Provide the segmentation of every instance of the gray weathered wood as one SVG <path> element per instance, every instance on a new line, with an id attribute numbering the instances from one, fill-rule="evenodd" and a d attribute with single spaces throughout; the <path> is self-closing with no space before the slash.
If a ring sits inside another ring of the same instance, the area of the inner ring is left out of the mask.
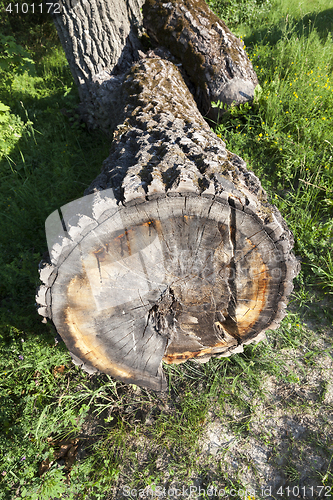
<path id="1" fill-rule="evenodd" d="M 161 363 L 179 363 L 188 360 L 206 361 L 213 356 L 225 356 L 242 351 L 244 344 L 261 340 L 267 328 L 276 328 L 283 317 L 293 278 L 298 273 L 298 263 L 292 252 L 293 238 L 277 209 L 270 205 L 257 177 L 247 170 L 244 160 L 227 150 L 224 142 L 213 133 L 201 114 L 177 67 L 167 59 L 143 57 L 123 76 L 119 96 L 124 105 L 121 124 L 116 129 L 109 157 L 104 162 L 102 172 L 85 192 L 89 207 L 75 208 L 75 202 L 62 208 L 65 230 L 59 218 L 58 224 L 60 236 L 52 235 L 51 264 L 41 264 L 41 278 L 45 285 L 38 292 L 39 313 L 51 319 L 73 355 L 74 362 L 82 365 L 89 372 L 102 371 L 122 380 L 158 390 L 167 388 Z"/>

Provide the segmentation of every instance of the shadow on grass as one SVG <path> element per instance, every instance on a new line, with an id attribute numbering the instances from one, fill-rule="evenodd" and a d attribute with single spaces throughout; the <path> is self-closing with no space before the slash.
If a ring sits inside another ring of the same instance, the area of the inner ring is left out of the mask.
<path id="1" fill-rule="evenodd" d="M 308 37 L 313 30 L 316 30 L 321 41 L 325 41 L 330 32 L 333 37 L 333 8 L 318 12 L 308 13 L 299 19 L 288 15 L 275 23 L 262 28 L 253 32 L 253 34 L 245 39 L 245 42 L 247 46 L 260 42 L 261 43 L 266 43 L 273 46 L 281 40 L 286 32 L 290 35 L 295 34 L 299 38 L 303 36 Z"/>
<path id="2" fill-rule="evenodd" d="M 35 290 L 39 285 L 38 264 L 47 249 L 44 224 L 47 217 L 55 210 L 65 204 L 82 196 L 85 189 L 101 170 L 102 162 L 108 155 L 111 140 L 99 131 L 88 132 L 73 116 L 78 100 L 74 90 L 64 97 L 63 91 L 55 92 L 52 96 L 41 98 L 25 98 L 24 92 L 16 94 L 17 102 L 24 99 L 24 106 L 20 111 L 21 120 L 25 123 L 24 132 L 10 151 L 0 162 L 0 325 L 10 325 L 23 331 L 45 331 L 45 325 L 40 325 L 41 319 L 35 309 Z M 15 115 L 19 114 L 18 106 L 13 106 Z"/>

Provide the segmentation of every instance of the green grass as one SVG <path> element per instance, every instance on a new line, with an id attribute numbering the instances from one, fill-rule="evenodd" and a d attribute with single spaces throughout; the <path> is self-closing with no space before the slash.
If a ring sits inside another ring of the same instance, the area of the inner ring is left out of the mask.
<path id="1" fill-rule="evenodd" d="M 102 161 L 107 157 L 110 140 L 99 132 L 90 132 L 76 120 L 75 111 L 79 98 L 52 23 L 44 18 L 35 23 L 23 17 L 2 23 L 0 42 L 4 50 L 10 46 L 12 52 L 0 62 L 0 101 L 0 428 L 0 499 L 49 500 L 58 497 L 87 500 L 121 498 L 125 487 L 137 490 L 159 486 L 179 488 L 196 485 L 206 489 L 210 486 L 226 492 L 246 488 L 246 473 L 263 485 L 259 466 L 249 454 L 254 444 L 268 450 L 273 471 L 283 471 L 287 484 L 296 484 L 309 462 L 308 480 L 329 487 L 333 480 L 331 415 L 332 363 L 333 223 L 333 80 L 332 9 L 328 0 L 298 2 L 281 0 L 275 2 L 211 0 L 210 5 L 226 19 L 231 29 L 242 38 L 261 82 L 253 105 L 229 111 L 215 131 L 226 141 L 228 149 L 244 158 L 259 177 L 272 203 L 278 206 L 295 236 L 295 251 L 303 263 L 287 316 L 278 330 L 267 334 L 267 341 L 247 347 L 243 354 L 202 365 L 190 363 L 165 367 L 169 383 L 169 393 L 162 395 L 116 382 L 107 376 L 88 376 L 72 365 L 66 347 L 54 339 L 56 334 L 49 325 L 42 325 L 35 309 L 35 288 L 39 285 L 37 267 L 46 249 L 44 223 L 47 216 L 62 205 L 82 196 L 84 190 L 100 171 Z M 61 441 L 79 439 L 77 460 L 70 467 L 65 458 L 56 458 Z M 216 455 L 206 452 L 203 444 L 207 431 L 217 429 L 227 436 Z M 299 416 L 306 423 L 304 436 L 296 440 L 289 428 L 285 437 L 278 424 L 279 419 L 298 421 Z M 54 462 L 42 476 L 38 472 L 38 467 L 48 459 Z M 314 465 L 320 459 L 323 466 Z"/>
<path id="2" fill-rule="evenodd" d="M 254 104 L 238 110 L 234 109 L 225 115 L 223 122 L 215 130 L 225 140 L 229 149 L 246 159 L 250 168 L 258 175 L 272 202 L 280 209 L 295 237 L 295 252 L 302 257 L 304 264 L 300 279 L 313 282 L 309 268 L 318 276 L 317 282 L 321 283 L 328 293 L 332 293 L 333 274 L 332 260 L 333 204 L 333 117 L 332 37 L 330 33 L 323 40 L 314 26 L 300 29 L 300 22 L 290 15 L 288 20 L 280 23 L 279 39 L 276 39 L 276 24 L 267 25 L 264 35 L 262 30 L 244 39 L 249 56 L 258 75 L 260 85 Z"/>

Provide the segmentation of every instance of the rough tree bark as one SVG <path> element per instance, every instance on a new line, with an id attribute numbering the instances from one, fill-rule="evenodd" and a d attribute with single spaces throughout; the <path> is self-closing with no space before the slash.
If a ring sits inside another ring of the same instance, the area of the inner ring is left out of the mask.
<path id="1" fill-rule="evenodd" d="M 204 1 L 196 0 L 189 0 L 164 3 L 158 0 L 147 0 L 143 8 L 144 19 L 143 23 L 148 33 L 157 44 L 166 47 L 181 63 L 184 73 L 188 76 L 193 87 L 192 91 L 199 109 L 204 116 L 216 121 L 218 120 L 218 108 L 211 108 L 211 101 L 219 101 L 230 106 L 233 103 L 239 104 L 253 99 L 255 86 L 259 83 L 257 77 L 243 47 L 243 43 L 232 34 L 223 21 L 217 18 Z"/>
<path id="2" fill-rule="evenodd" d="M 218 108 L 211 108 L 211 102 L 219 100 L 229 105 L 233 102 L 242 103 L 252 99 L 255 87 L 258 82 L 257 77 L 243 47 L 243 42 L 234 36 L 226 26 L 208 7 L 204 0 L 173 1 L 165 3 L 160 0 L 134 0 L 61 0 L 61 14 L 54 14 L 54 21 L 74 78 L 79 90 L 81 101 L 81 116 L 91 128 L 99 127 L 107 131 L 112 130 L 119 122 L 120 107 L 117 92 L 124 74 L 134 62 L 142 57 L 144 50 L 141 40 L 146 27 L 154 46 L 150 54 L 171 60 L 178 66 L 203 115 L 216 121 L 218 117 Z"/>
<path id="3" fill-rule="evenodd" d="M 132 64 L 136 52 L 141 46 L 138 39 L 138 29 L 142 23 L 142 17 L 141 10 L 144 0 L 91 0 L 86 1 L 70 0 L 64 0 L 60 1 L 61 9 L 61 14 L 53 14 L 53 18 L 58 34 L 66 55 L 74 80 L 78 87 L 82 102 L 90 98 L 90 86 L 94 79 L 99 77 L 105 79 L 118 65 L 118 72 L 127 69 Z"/>
<path id="4" fill-rule="evenodd" d="M 119 97 L 124 106 L 122 122 L 116 131 L 110 154 L 101 173 L 86 192 L 92 212 L 78 209 L 76 204 L 61 208 L 66 232 L 59 221 L 59 238 L 55 240 L 51 254 L 52 264 L 42 264 L 41 277 L 45 284 L 39 291 L 40 314 L 51 319 L 72 353 L 74 360 L 91 372 L 99 370 L 122 380 L 158 390 L 166 388 L 161 362 L 177 363 L 192 359 L 205 362 L 212 356 L 223 356 L 242 351 L 243 345 L 262 339 L 267 328 L 276 328 L 281 320 L 298 266 L 292 252 L 293 238 L 277 209 L 269 204 L 258 179 L 246 169 L 245 161 L 226 150 L 224 142 L 215 135 L 202 117 L 177 67 L 171 62 L 156 57 L 143 59 L 134 65 L 124 78 Z M 108 196 L 109 188 L 113 188 L 114 198 Z"/>
<path id="5" fill-rule="evenodd" d="M 117 76 L 124 73 L 138 57 L 138 50 L 142 48 L 139 38 L 142 28 L 142 15 L 141 10 L 144 0 L 60 0 L 61 14 L 53 13 L 53 19 L 70 67 L 74 80 L 78 88 L 81 101 L 81 111 L 82 117 L 91 128 L 99 127 L 109 132 L 115 125 L 114 116 L 118 116 L 119 111 L 117 99 L 113 95 L 113 90 L 119 86 Z"/>

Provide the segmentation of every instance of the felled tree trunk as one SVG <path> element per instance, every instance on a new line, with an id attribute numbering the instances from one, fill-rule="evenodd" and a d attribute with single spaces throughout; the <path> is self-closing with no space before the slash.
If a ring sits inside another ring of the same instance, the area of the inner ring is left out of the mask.
<path id="1" fill-rule="evenodd" d="M 206 361 L 213 356 L 224 356 L 243 351 L 243 345 L 262 340 L 266 329 L 276 328 L 285 313 L 286 302 L 299 266 L 292 252 L 293 238 L 277 209 L 269 204 L 257 177 L 247 170 L 244 160 L 226 150 L 225 143 L 213 133 L 203 118 L 177 67 L 168 60 L 151 57 L 138 61 L 122 79 L 118 98 L 123 107 L 122 121 L 115 132 L 110 155 L 104 163 L 102 172 L 93 182 L 83 198 L 62 208 L 63 224 L 57 214 L 52 214 L 48 223 L 54 231 L 49 231 L 50 263 L 41 265 L 41 278 L 45 285 L 40 288 L 37 300 L 40 314 L 51 319 L 71 352 L 74 360 L 90 372 L 98 370 L 122 380 L 158 390 L 167 388 L 161 362 L 180 363 L 189 360 Z"/>

